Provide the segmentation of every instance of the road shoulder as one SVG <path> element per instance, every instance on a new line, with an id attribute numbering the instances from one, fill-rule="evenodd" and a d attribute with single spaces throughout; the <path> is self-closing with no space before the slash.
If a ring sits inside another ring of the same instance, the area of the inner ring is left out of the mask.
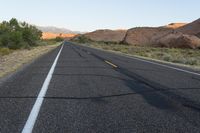
<path id="1" fill-rule="evenodd" d="M 4 81 L 11 76 L 14 72 L 19 71 L 29 64 L 43 55 L 46 54 L 51 51 L 58 47 L 60 44 L 59 45 L 58 43 L 54 45 L 40 46 L 33 48 L 30 50 L 25 49 L 23 50 L 17 50 L 12 53 L 8 55 L 6 55 L 2 57 L 0 57 L 0 82 L 2 82 Z"/>

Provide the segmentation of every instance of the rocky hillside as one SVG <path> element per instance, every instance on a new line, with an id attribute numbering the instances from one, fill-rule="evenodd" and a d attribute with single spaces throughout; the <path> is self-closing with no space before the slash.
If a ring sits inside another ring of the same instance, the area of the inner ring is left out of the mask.
<path id="1" fill-rule="evenodd" d="M 154 45 L 156 45 L 160 47 L 179 48 L 190 48 L 194 49 L 196 48 L 200 48 L 200 39 L 198 37 L 191 35 L 184 34 L 179 32 L 174 32 L 169 34 L 168 34 L 162 37 L 157 40 L 155 40 Z"/>
<path id="2" fill-rule="evenodd" d="M 181 23 L 172 23 L 166 26 L 160 27 L 144 27 L 134 28 L 127 30 L 99 30 L 89 33 L 82 35 L 80 35 L 87 39 L 84 39 L 85 40 L 89 39 L 93 41 L 114 42 L 118 42 L 116 43 L 122 42 L 126 44 L 132 45 L 143 46 L 151 46 L 177 48 L 190 48 L 194 49 L 196 48 L 200 48 L 200 19 L 197 20 L 189 24 Z"/>
<path id="3" fill-rule="evenodd" d="M 199 48 L 200 46 L 200 39 L 197 37 L 193 35 L 191 35 L 185 34 L 169 28 L 135 28 L 128 30 L 126 36 L 123 42 L 131 45 L 144 46 L 152 46 L 161 47 L 178 48 L 193 48 L 191 49 Z"/>
<path id="4" fill-rule="evenodd" d="M 123 42 L 131 45 L 146 46 L 151 46 L 164 47 L 168 47 L 173 48 L 171 47 L 178 48 L 190 48 L 194 49 L 196 48 L 200 48 L 200 38 L 197 37 L 200 37 L 200 19 L 197 20 L 189 24 L 181 23 L 172 23 L 166 26 L 155 28 L 157 27 L 151 28 L 153 27 L 147 27 L 135 28 L 128 30 L 125 37 Z"/>
<path id="5" fill-rule="evenodd" d="M 197 33 L 196 36 L 200 38 L 200 33 Z"/>
<path id="6" fill-rule="evenodd" d="M 186 25 L 188 23 L 173 23 L 169 24 L 163 27 L 169 28 L 176 29 Z"/>
<path id="7" fill-rule="evenodd" d="M 72 34 L 71 32 L 71 34 L 67 34 L 59 33 L 60 34 L 56 33 L 44 32 L 42 34 L 42 39 L 56 39 L 54 38 L 59 37 L 67 39 L 73 38 L 76 34 Z"/>
<path id="8" fill-rule="evenodd" d="M 200 37 L 200 19 L 197 20 L 184 26 L 177 29 L 177 31 L 182 33 L 191 35 L 195 35 L 199 37 Z"/>
<path id="9" fill-rule="evenodd" d="M 123 41 L 124 38 L 126 34 L 126 30 L 98 30 L 96 31 L 84 34 L 84 36 L 90 39 L 90 40 L 97 41 L 112 42 L 119 42 Z"/>

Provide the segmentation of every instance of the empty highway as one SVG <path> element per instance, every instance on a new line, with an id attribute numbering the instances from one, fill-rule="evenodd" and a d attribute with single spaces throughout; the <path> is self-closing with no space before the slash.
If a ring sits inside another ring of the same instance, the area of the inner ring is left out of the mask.
<path id="1" fill-rule="evenodd" d="M 155 62 L 145 60 L 134 57 L 130 57 L 107 52 L 75 44 L 68 42 L 64 42 L 61 46 L 27 65 L 17 72 L 1 80 L 0 85 L 0 133 L 27 133 L 31 132 L 36 133 L 112 133 L 154 133 L 158 132 L 165 133 L 195 133 L 200 132 L 200 72 L 177 66 Z"/>

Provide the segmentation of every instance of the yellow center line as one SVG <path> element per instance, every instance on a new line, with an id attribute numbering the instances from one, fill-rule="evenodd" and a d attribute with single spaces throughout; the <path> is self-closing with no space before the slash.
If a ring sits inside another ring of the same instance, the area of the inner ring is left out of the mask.
<path id="1" fill-rule="evenodd" d="M 115 68 L 119 67 L 114 64 L 110 62 L 105 60 L 105 62 Z"/>

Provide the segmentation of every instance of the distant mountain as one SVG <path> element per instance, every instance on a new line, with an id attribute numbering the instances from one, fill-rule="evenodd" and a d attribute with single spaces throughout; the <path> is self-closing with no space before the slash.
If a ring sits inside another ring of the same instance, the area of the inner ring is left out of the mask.
<path id="1" fill-rule="evenodd" d="M 77 35 L 78 34 L 68 33 L 57 33 L 47 32 L 43 32 L 42 34 L 42 38 L 45 39 L 53 39 L 57 37 L 65 38 L 66 39 L 70 39 Z"/>
<path id="2" fill-rule="evenodd" d="M 81 34 L 81 32 L 77 31 L 72 31 L 68 29 L 55 27 L 51 26 L 45 26 L 47 27 L 40 26 L 36 26 L 37 28 L 43 32 L 56 33 L 57 34 L 61 33 L 66 34 Z"/>

